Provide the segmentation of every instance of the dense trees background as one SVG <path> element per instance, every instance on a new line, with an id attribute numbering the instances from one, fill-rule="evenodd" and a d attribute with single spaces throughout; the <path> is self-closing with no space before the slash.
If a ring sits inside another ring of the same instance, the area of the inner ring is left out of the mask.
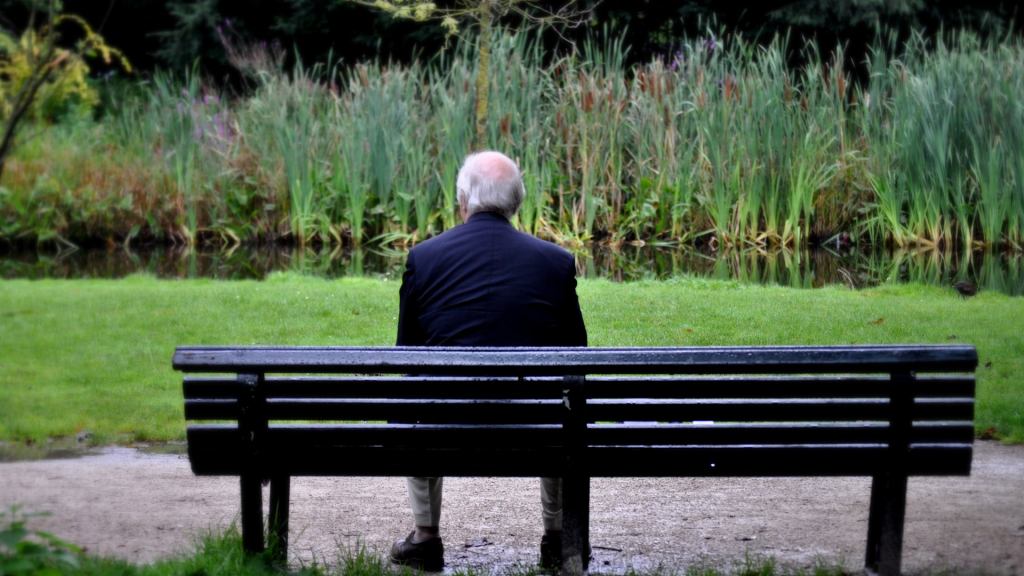
<path id="1" fill-rule="evenodd" d="M 138 70 L 147 71 L 159 66 L 181 69 L 199 61 L 204 71 L 216 77 L 230 73 L 220 35 L 238 42 L 275 42 L 308 62 L 325 61 L 329 56 L 348 62 L 374 56 L 400 60 L 431 55 L 445 44 L 444 32 L 435 25 L 396 20 L 387 15 L 341 0 L 65 0 L 65 11 L 82 15 L 113 45 L 123 49 Z M 719 2 L 708 0 L 581 0 L 581 4 L 594 6 L 587 26 L 568 32 L 568 39 L 579 39 L 594 30 L 609 29 L 612 33 L 624 35 L 632 61 L 642 61 L 658 55 L 669 55 L 682 36 L 726 31 L 754 39 L 789 30 L 797 48 L 804 37 L 817 42 L 826 50 L 843 43 L 852 62 L 856 62 L 881 28 L 904 36 L 914 29 L 931 36 L 940 30 L 968 28 L 985 35 L 1020 34 L 1022 27 L 1016 2 L 1001 0 L 976 0 L 968 3 L 952 0 L 815 0 L 744 2 Z M 25 13 L 25 0 L 0 0 L 0 25 L 16 30 Z M 552 34 L 549 42 L 556 44 L 565 40 Z"/>

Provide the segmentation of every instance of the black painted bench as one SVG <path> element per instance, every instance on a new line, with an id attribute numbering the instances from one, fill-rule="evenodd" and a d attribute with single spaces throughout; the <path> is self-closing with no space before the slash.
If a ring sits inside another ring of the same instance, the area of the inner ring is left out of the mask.
<path id="1" fill-rule="evenodd" d="M 241 479 L 241 518 L 244 548 L 254 552 L 264 549 L 261 482 L 270 481 L 269 532 L 279 554 L 286 554 L 290 476 L 559 476 L 563 478 L 563 554 L 567 573 L 585 572 L 587 559 L 580 553 L 587 538 L 590 477 L 777 476 L 872 476 L 865 565 L 870 573 L 894 575 L 900 572 L 907 478 L 914 475 L 969 475 L 972 461 L 975 348 L 958 346 L 740 347 L 581 349 L 468 348 L 182 347 L 175 352 L 173 366 L 183 372 L 189 458 L 196 475 L 238 475 Z"/>

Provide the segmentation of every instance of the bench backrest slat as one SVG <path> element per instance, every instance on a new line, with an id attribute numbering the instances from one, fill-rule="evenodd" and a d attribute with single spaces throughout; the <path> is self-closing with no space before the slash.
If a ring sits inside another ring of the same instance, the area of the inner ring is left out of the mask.
<path id="1" fill-rule="evenodd" d="M 894 415 L 888 399 L 846 399 L 766 400 L 761 399 L 741 400 L 719 400 L 707 399 L 687 401 L 644 400 L 630 398 L 618 400 L 597 400 L 589 402 L 587 408 L 588 419 L 592 422 L 617 420 L 638 421 L 685 421 L 702 420 L 731 422 L 754 421 L 819 422 L 830 421 L 886 421 Z M 957 420 L 973 418 L 973 403 L 972 399 L 949 399 L 942 401 L 915 404 L 912 410 L 913 420 Z"/>
<path id="2" fill-rule="evenodd" d="M 853 373 L 887 373 L 896 370 L 927 372 L 960 372 L 973 370 L 977 363 L 976 350 L 970 346 L 919 346 L 849 346 L 701 347 L 624 349 L 620 348 L 451 348 L 396 347 L 388 348 L 358 347 L 258 347 L 236 348 L 210 347 L 178 347 L 173 358 L 173 367 L 186 372 L 222 372 L 299 373 L 322 372 L 476 375 L 538 375 L 658 373 L 686 374 Z"/>
<path id="3" fill-rule="evenodd" d="M 586 378 L 587 394 L 589 398 L 620 398 L 625 390 L 638 398 L 833 398 L 888 397 L 891 380 L 889 376 L 776 376 L 688 377 L 658 376 L 598 376 Z M 265 379 L 264 389 L 267 396 L 279 398 L 360 398 L 371 397 L 394 398 L 562 398 L 562 379 L 554 377 L 517 378 L 513 377 L 406 377 L 270 376 Z M 922 376 L 913 383 L 914 397 L 973 397 L 975 382 L 970 376 Z M 237 398 L 239 385 L 235 378 L 187 375 L 184 380 L 184 393 L 186 398 Z"/>
<path id="4" fill-rule="evenodd" d="M 274 399 L 267 402 L 265 413 L 270 420 L 385 421 L 436 423 L 562 423 L 564 414 L 559 400 L 464 400 L 300 399 Z M 616 400 L 595 400 L 588 403 L 587 417 L 590 422 L 613 421 L 652 421 L 673 422 L 703 420 L 730 422 L 759 421 L 809 422 L 840 421 L 884 421 L 893 417 L 888 399 L 811 399 L 792 401 L 754 399 L 748 400 L 716 400 L 668 401 L 629 398 Z M 912 420 L 969 420 L 973 418 L 973 400 L 969 398 L 949 398 L 915 402 L 911 412 Z M 185 417 L 189 420 L 220 420 L 237 419 L 241 413 L 238 401 L 223 399 L 185 400 Z"/>
<path id="5" fill-rule="evenodd" d="M 520 399 L 546 398 L 562 400 L 562 378 L 531 379 L 480 377 L 472 378 L 396 376 L 282 376 L 265 377 L 264 390 L 267 397 L 284 398 L 361 398 L 374 397 L 399 399 L 404 398 L 472 398 L 485 399 L 489 398 Z M 185 397 L 204 398 L 235 398 L 238 394 L 238 382 L 233 378 L 196 376 L 186 376 L 184 382 Z"/>
<path id="6" fill-rule="evenodd" d="M 817 425 L 782 423 L 730 424 L 604 424 L 591 427 L 589 434 L 591 444 L 608 446 L 625 445 L 654 445 L 661 443 L 666 445 L 729 444 L 759 445 L 764 444 L 876 444 L 889 442 L 889 425 L 879 422 Z M 974 434 L 973 426 L 968 423 L 946 423 L 936 422 L 916 424 L 912 429 L 911 443 L 942 443 L 971 442 Z"/>
<path id="7" fill-rule="evenodd" d="M 504 443 L 470 446 L 459 442 L 457 450 L 445 445 L 425 446 L 418 441 L 408 444 L 339 443 L 310 441 L 314 436 L 277 429 L 270 431 L 260 458 L 265 467 L 295 475 L 485 475 L 530 477 L 562 474 L 562 444 L 544 442 L 555 435 L 543 433 L 513 441 L 506 434 Z M 592 476 L 824 476 L 872 475 L 888 468 L 886 443 L 861 443 L 699 444 L 667 445 L 596 445 L 588 448 L 585 469 L 580 471 Z M 200 474 L 237 474 L 245 465 L 245 444 L 237 430 L 230 428 L 193 427 L 189 429 L 190 459 L 202 466 Z M 929 443 L 911 446 L 903 462 L 910 475 L 963 475 L 970 469 L 971 451 L 969 443 Z M 391 438 L 398 441 L 411 439 L 410 435 L 396 435 Z"/>
<path id="8" fill-rule="evenodd" d="M 594 476 L 618 477 L 631 476 L 854 476 L 878 474 L 889 468 L 888 462 L 889 448 L 884 445 L 853 445 L 784 445 L 749 448 L 745 446 L 730 446 L 647 447 L 642 449 L 626 447 L 598 447 L 589 452 L 588 471 Z M 901 463 L 908 475 L 963 475 L 969 471 L 972 453 L 968 445 L 927 445 L 911 447 Z"/>
<path id="9" fill-rule="evenodd" d="M 783 424 L 651 424 L 618 423 L 593 426 L 588 433 L 593 446 L 711 445 L 834 444 L 883 444 L 888 442 L 888 426 L 878 423 L 815 425 Z M 349 423 L 345 424 L 283 424 L 269 429 L 268 436 L 284 443 L 307 443 L 313 445 L 339 445 L 350 446 L 387 444 L 409 446 L 458 448 L 480 446 L 562 446 L 564 439 L 560 425 L 545 424 L 514 426 L 515 434 L 509 434 L 510 427 L 498 424 L 403 424 Z M 915 425 L 912 430 L 912 443 L 946 444 L 972 442 L 974 431 L 972 425 L 961 423 L 929 423 Z M 230 425 L 207 424 L 190 427 L 210 431 L 237 429 Z"/>

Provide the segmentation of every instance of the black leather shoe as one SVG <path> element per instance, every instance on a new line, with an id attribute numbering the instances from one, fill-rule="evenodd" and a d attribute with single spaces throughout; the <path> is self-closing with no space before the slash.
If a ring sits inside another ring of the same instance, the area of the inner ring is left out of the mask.
<path id="1" fill-rule="evenodd" d="M 431 572 L 438 572 L 442 570 L 444 565 L 443 556 L 443 544 L 440 537 L 433 538 L 419 543 L 412 542 L 415 532 L 411 532 L 405 539 L 396 541 L 393 545 L 390 552 L 390 559 L 392 563 L 410 567 L 419 570 Z"/>
<path id="2" fill-rule="evenodd" d="M 540 567 L 547 570 L 557 570 L 561 568 L 562 562 L 562 540 L 560 531 L 545 531 L 540 542 Z"/>
<path id="3" fill-rule="evenodd" d="M 542 537 L 540 545 L 540 565 L 542 569 L 555 571 L 561 569 L 562 565 L 562 531 L 545 531 Z M 588 541 L 585 548 L 585 554 L 583 560 L 585 570 L 592 557 L 591 547 Z"/>

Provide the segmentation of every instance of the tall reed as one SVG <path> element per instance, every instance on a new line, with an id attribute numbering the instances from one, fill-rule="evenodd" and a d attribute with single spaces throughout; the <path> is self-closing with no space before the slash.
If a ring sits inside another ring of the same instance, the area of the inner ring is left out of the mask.
<path id="1" fill-rule="evenodd" d="M 198 123 L 194 107 L 200 102 L 201 92 L 199 78 L 195 71 L 186 72 L 184 83 L 178 84 L 169 75 L 159 74 L 154 76 L 150 108 L 159 114 L 155 137 L 162 143 L 163 159 L 169 166 L 178 192 L 175 202 L 178 206 L 180 218 L 178 231 L 188 244 L 193 244 L 199 227 L 195 173 L 199 152 Z"/>

